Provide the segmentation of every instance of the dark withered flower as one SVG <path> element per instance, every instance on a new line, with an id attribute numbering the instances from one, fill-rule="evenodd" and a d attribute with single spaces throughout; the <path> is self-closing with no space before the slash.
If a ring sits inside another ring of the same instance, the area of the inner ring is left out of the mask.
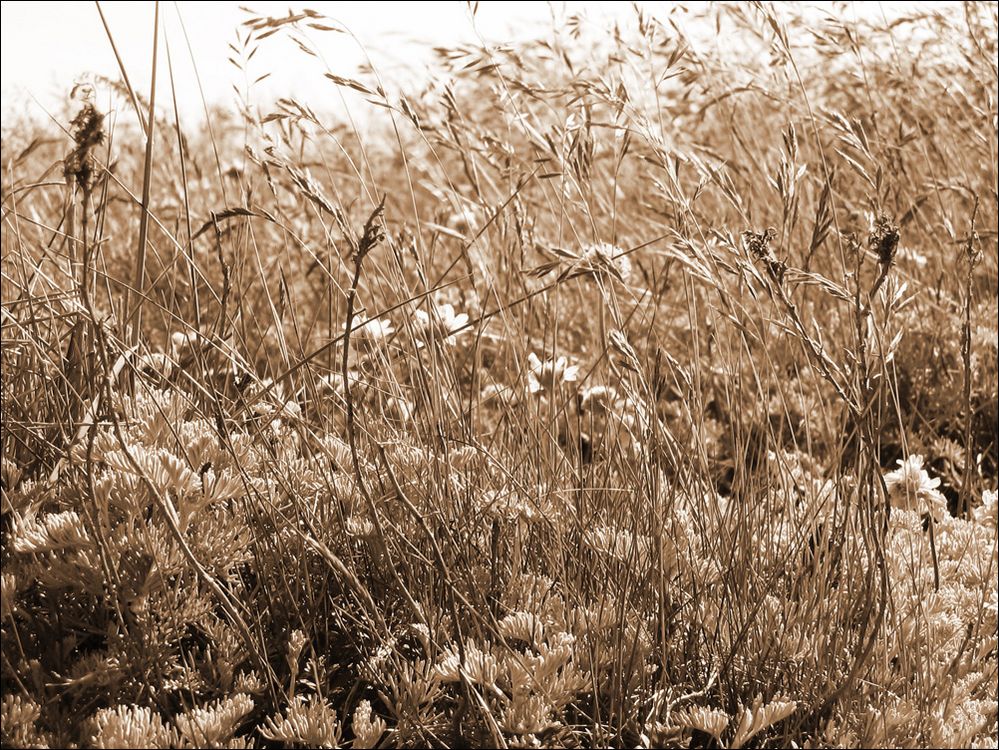
<path id="1" fill-rule="evenodd" d="M 89 192 L 93 185 L 96 163 L 92 151 L 105 140 L 104 115 L 94 106 L 92 89 L 78 84 L 73 90 L 72 97 L 82 99 L 83 105 L 71 123 L 71 134 L 75 144 L 74 148 L 67 156 L 64 163 L 64 174 L 68 182 L 74 180 L 79 188 Z"/>
<path id="2" fill-rule="evenodd" d="M 880 264 L 887 266 L 893 262 L 897 251 L 900 237 L 899 229 L 886 215 L 882 214 L 872 222 L 872 227 L 868 239 L 869 248 L 877 253 Z"/>
<path id="3" fill-rule="evenodd" d="M 769 245 L 777 235 L 773 228 L 769 228 L 764 232 L 754 232 L 749 230 L 742 232 L 742 238 L 744 246 L 749 253 L 754 257 L 760 260 L 764 260 L 774 257 Z"/>
<path id="4" fill-rule="evenodd" d="M 778 285 L 782 283 L 787 269 L 787 265 L 778 259 L 769 244 L 778 236 L 774 228 L 768 228 L 764 232 L 744 231 L 742 235 L 743 245 L 747 252 L 756 259 L 764 263 L 770 276 Z"/>

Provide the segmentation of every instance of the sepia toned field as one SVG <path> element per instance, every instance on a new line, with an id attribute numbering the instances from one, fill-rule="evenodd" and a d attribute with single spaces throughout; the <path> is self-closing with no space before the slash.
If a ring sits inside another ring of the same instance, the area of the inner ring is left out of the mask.
<path id="1" fill-rule="evenodd" d="M 291 39 L 304 59 L 323 66 L 325 39 L 350 32 L 310 9 L 275 18 L 246 13 L 230 62 L 239 104 L 207 106 L 204 123 L 178 117 L 169 68 L 185 50 L 179 33 L 148 40 L 159 84 L 122 77 L 68 85 L 65 109 L 44 122 L 10 116 L 2 124 L 2 638 L 0 738 L 4 747 L 997 747 L 997 464 L 998 124 L 997 3 L 921 8 L 890 21 L 833 3 L 805 17 L 795 4 L 738 3 L 691 8 L 703 34 L 691 39 L 674 23 L 636 12 L 610 29 L 571 15 L 524 43 L 440 48 L 424 87 L 399 89 L 370 67 L 348 77 L 332 63 L 312 98 L 257 99 L 255 49 Z"/>

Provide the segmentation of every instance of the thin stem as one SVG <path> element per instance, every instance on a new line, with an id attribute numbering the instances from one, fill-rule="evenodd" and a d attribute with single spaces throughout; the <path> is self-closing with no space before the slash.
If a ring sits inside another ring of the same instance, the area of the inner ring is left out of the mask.
<path id="1" fill-rule="evenodd" d="M 146 143 L 138 245 L 132 285 L 127 296 L 134 301 L 134 306 L 126 305 L 126 323 L 130 322 L 127 342 L 130 347 L 138 344 L 141 327 L 141 314 L 144 294 L 142 289 L 145 272 L 147 234 L 148 230 L 150 191 L 151 185 L 154 132 L 158 42 L 159 18 L 159 4 L 157 0 L 154 7 L 154 26 L 149 111 L 149 126 L 146 131 Z"/>

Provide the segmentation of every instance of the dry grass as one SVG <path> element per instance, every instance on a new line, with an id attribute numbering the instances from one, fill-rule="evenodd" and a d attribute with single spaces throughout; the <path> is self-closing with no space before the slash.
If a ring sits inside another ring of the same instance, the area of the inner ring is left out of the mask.
<path id="1" fill-rule="evenodd" d="M 640 14 L 619 30 L 595 30 L 575 18 L 532 44 L 440 50 L 436 76 L 422 91 L 393 94 L 372 69 L 351 80 L 330 69 L 319 102 L 346 90 L 372 112 L 361 128 L 289 98 L 262 112 L 247 84 L 238 113 L 212 111 L 209 128 L 187 127 L 174 114 L 172 90 L 147 99 L 129 83 L 103 82 L 71 103 L 64 127 L 3 123 L 2 737 L 4 746 L 420 747 L 995 746 L 997 731 L 997 6 L 971 3 L 947 13 L 918 10 L 890 25 L 828 18 L 808 25 L 788 9 L 748 3 L 703 10 L 740 49 L 699 42 Z M 288 35 L 310 56 L 336 23 L 307 10 L 281 19 L 248 17 L 233 61 L 253 81 L 252 49 Z M 118 125 L 97 106 L 111 92 L 143 125 Z"/>

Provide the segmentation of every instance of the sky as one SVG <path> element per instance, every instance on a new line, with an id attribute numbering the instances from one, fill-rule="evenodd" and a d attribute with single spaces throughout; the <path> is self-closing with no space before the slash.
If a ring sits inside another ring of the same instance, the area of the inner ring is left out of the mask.
<path id="1" fill-rule="evenodd" d="M 320 46 L 329 66 L 336 75 L 351 77 L 368 54 L 379 70 L 407 68 L 406 73 L 419 75 L 430 60 L 433 46 L 477 41 L 479 34 L 491 42 L 534 36 L 551 27 L 552 6 L 542 2 L 481 2 L 473 25 L 466 2 L 328 2 L 307 0 L 290 5 L 295 11 L 307 6 L 328 16 L 355 35 L 316 32 L 310 37 Z M 119 68 L 95 4 L 91 2 L 2 2 L 2 43 L 0 47 L 4 117 L 14 108 L 35 114 L 56 108 L 86 71 L 120 79 Z M 289 2 L 160 2 L 160 22 L 169 43 L 181 111 L 196 112 L 201 108 L 195 66 L 209 101 L 234 101 L 233 83 L 243 83 L 243 76 L 229 61 L 238 26 L 249 17 L 239 6 L 248 6 L 260 15 L 283 16 L 289 12 Z M 322 84 L 322 66 L 299 51 L 290 39 L 278 34 L 264 42 L 250 64 L 250 79 L 270 71 L 271 76 L 257 86 L 259 96 L 292 95 L 310 100 L 309 94 Z M 150 2 L 105 2 L 100 4 L 133 87 L 149 92 L 154 4 Z M 570 12 L 584 11 L 598 22 L 630 12 L 629 3 L 566 2 Z M 164 48 L 161 41 L 159 91 L 162 97 L 169 91 Z M 190 53 L 184 35 L 184 29 L 190 41 Z"/>
<path id="2" fill-rule="evenodd" d="M 304 0 L 291 8 L 310 7 L 330 17 L 351 34 L 316 32 L 312 35 L 333 74 L 351 77 L 368 55 L 380 72 L 417 80 L 432 58 L 432 47 L 479 41 L 501 42 L 542 35 L 551 28 L 553 14 L 583 13 L 592 24 L 606 25 L 622 17 L 634 17 L 630 2 L 480 2 L 474 24 L 467 3 L 456 0 L 444 2 L 332 2 Z M 183 115 L 198 117 L 201 111 L 199 80 L 209 101 L 234 103 L 233 86 L 269 72 L 270 76 L 255 86 L 255 101 L 290 95 L 313 105 L 329 91 L 330 84 L 322 78 L 323 64 L 303 54 L 286 35 L 276 35 L 262 43 L 245 76 L 228 62 L 239 25 L 248 18 L 238 2 L 180 2 L 160 2 L 161 39 L 168 39 L 179 105 Z M 10 2 L 2 2 L 0 86 L 4 122 L 16 114 L 44 118 L 48 113 L 64 112 L 72 84 L 91 72 L 119 80 L 119 67 L 94 2 Z M 144 93 L 149 93 L 154 2 L 101 2 L 101 7 L 133 87 Z M 913 7 L 909 2 L 847 3 L 851 12 L 897 13 Z M 644 9 L 659 16 L 670 12 L 683 21 L 684 9 L 698 3 L 643 2 Z M 242 1 L 260 15 L 284 16 L 290 11 L 288 2 Z M 169 97 L 165 46 L 160 42 L 158 97 Z"/>

